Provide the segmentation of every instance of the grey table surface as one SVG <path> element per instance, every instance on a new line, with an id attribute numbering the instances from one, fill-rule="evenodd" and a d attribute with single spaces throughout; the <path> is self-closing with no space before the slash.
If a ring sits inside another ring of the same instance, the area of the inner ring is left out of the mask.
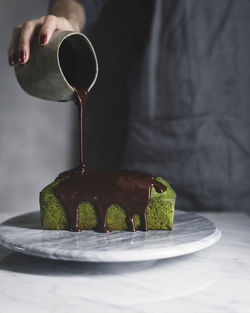
<path id="1" fill-rule="evenodd" d="M 222 238 L 213 246 L 196 253 L 180 257 L 165 260 L 127 263 L 86 263 L 49 260 L 20 254 L 0 247 L 0 313 L 17 312 L 35 313 L 83 311 L 88 313 L 101 311 L 110 313 L 171 312 L 249 312 L 250 306 L 250 217 L 243 213 L 201 213 L 214 222 L 222 232 Z M 12 213 L 0 213 L 0 222 L 17 215 Z"/>

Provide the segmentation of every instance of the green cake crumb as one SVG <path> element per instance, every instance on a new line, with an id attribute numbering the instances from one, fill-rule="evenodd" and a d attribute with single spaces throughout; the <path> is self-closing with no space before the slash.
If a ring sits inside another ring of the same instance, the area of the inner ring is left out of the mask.
<path id="1" fill-rule="evenodd" d="M 149 230 L 158 229 L 171 230 L 173 227 L 176 194 L 172 187 L 164 179 L 157 177 L 156 179 L 167 187 L 166 191 L 162 193 L 157 193 L 154 187 L 152 187 L 151 194 L 151 199 L 147 209 L 147 225 Z M 42 228 L 45 229 L 64 230 L 69 229 L 69 224 L 67 218 L 67 213 L 65 209 L 54 194 L 52 189 L 62 181 L 62 179 L 57 178 L 54 182 L 45 187 L 40 193 L 40 207 Z M 107 222 L 107 226 L 113 230 L 127 230 L 126 214 L 124 209 L 119 205 L 114 203 L 108 207 Z M 94 229 L 97 225 L 97 217 L 94 206 L 89 202 L 86 201 L 79 204 L 79 225 L 80 229 Z M 135 215 L 134 220 L 135 228 L 140 229 L 141 219 L 139 215 Z M 67 180 L 67 177 L 62 178 Z"/>

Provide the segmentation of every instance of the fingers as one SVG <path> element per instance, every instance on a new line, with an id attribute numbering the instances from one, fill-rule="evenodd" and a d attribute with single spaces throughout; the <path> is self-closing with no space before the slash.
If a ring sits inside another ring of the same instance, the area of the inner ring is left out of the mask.
<path id="1" fill-rule="evenodd" d="M 42 45 L 46 45 L 50 40 L 54 31 L 59 29 L 64 30 L 74 31 L 74 28 L 72 24 L 66 18 L 62 17 L 58 17 L 54 15 L 50 15 L 46 16 L 42 25 L 40 29 L 39 37 L 38 38 L 38 42 Z"/>
<path id="2" fill-rule="evenodd" d="M 57 17 L 53 15 L 50 15 L 46 16 L 43 24 L 41 27 L 39 35 L 38 40 L 41 45 L 46 45 L 49 41 L 54 31 L 56 30 L 57 26 Z"/>
<path id="3" fill-rule="evenodd" d="M 9 63 L 12 67 L 18 64 L 25 64 L 29 60 L 30 54 L 30 44 L 33 37 L 37 30 L 40 29 L 38 39 L 39 44 L 46 45 L 49 41 L 54 31 L 58 29 L 67 30 L 74 30 L 73 25 L 66 18 L 62 17 L 57 17 L 53 15 L 48 15 L 35 20 L 29 21 L 21 25 L 16 26 L 13 30 L 12 37 L 8 52 L 9 59 Z"/>
<path id="4" fill-rule="evenodd" d="M 44 19 L 44 17 L 41 18 L 36 20 L 29 21 L 21 25 L 16 26 L 13 30 L 12 37 L 8 51 L 9 61 L 9 65 L 14 66 L 20 63 L 23 64 L 27 62 L 29 58 L 30 54 L 30 43 L 36 29 L 41 26 L 42 23 Z"/>
<path id="5" fill-rule="evenodd" d="M 35 31 L 37 24 L 35 21 L 29 21 L 24 24 L 21 31 L 18 48 L 18 53 L 19 59 L 21 64 L 25 64 L 28 60 L 30 55 L 30 43 Z"/>
<path id="6" fill-rule="evenodd" d="M 18 50 L 19 39 L 22 27 L 22 25 L 18 25 L 13 29 L 12 36 L 10 44 L 8 51 L 9 63 L 10 66 L 14 66 L 18 64 L 19 63 Z"/>

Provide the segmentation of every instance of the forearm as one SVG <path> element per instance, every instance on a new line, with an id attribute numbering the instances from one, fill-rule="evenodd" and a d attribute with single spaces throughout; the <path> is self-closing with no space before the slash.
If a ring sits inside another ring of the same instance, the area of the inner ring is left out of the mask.
<path id="1" fill-rule="evenodd" d="M 81 31 L 84 27 L 86 23 L 86 15 L 83 7 L 79 2 L 72 0 L 51 0 L 49 9 L 49 13 L 58 17 L 63 17 L 67 19 L 72 25 L 75 29 L 77 31 Z"/>

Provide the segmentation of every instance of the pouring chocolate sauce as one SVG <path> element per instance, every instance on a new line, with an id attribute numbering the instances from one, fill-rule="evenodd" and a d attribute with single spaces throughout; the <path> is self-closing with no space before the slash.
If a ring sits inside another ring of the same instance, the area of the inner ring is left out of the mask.
<path id="1" fill-rule="evenodd" d="M 103 232 L 110 232 L 111 230 L 107 225 L 107 217 L 108 207 L 112 204 L 116 203 L 123 207 L 126 213 L 128 229 L 135 232 L 134 215 L 139 214 L 141 221 L 141 229 L 147 232 L 147 217 L 146 210 L 150 200 L 151 192 L 153 186 L 159 194 L 163 192 L 168 188 L 156 180 L 156 177 L 148 174 L 131 171 L 87 171 L 84 161 L 83 136 L 84 115 L 88 96 L 88 91 L 86 87 L 78 86 L 72 72 L 72 67 L 67 62 L 61 65 L 65 71 L 65 75 L 70 83 L 74 88 L 79 109 L 79 122 L 80 140 L 80 162 L 79 167 L 67 171 L 60 174 L 58 178 L 65 178 L 57 185 L 53 189 L 56 196 L 65 208 L 67 212 L 68 216 L 70 230 L 80 232 L 79 224 L 78 207 L 81 202 L 88 201 L 94 205 L 96 212 L 98 221 L 96 231 Z M 64 54 L 63 59 L 68 60 L 74 59 L 74 55 L 70 55 L 72 51 L 68 45 L 62 50 Z"/>

